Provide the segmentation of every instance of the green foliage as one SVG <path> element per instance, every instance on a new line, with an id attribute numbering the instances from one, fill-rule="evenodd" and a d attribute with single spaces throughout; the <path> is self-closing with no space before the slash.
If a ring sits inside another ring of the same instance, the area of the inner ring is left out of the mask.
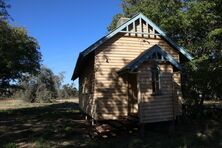
<path id="1" fill-rule="evenodd" d="M 42 67 L 39 72 L 38 75 L 31 75 L 27 77 L 26 77 L 20 82 L 20 86 L 24 89 L 23 90 L 19 90 L 22 92 L 24 100 L 25 99 L 27 99 L 27 101 L 34 102 L 49 102 L 53 99 L 57 98 L 58 94 L 56 88 L 56 83 L 55 81 L 57 78 L 51 70 L 45 67 Z"/>
<path id="2" fill-rule="evenodd" d="M 7 20 L 9 16 L 7 9 L 8 7 L 9 9 L 10 5 L 6 4 L 5 0 L 0 0 L 0 21 Z"/>
<path id="3" fill-rule="evenodd" d="M 124 15 L 122 14 L 116 14 L 113 18 L 113 19 L 110 25 L 107 27 L 108 31 L 111 31 L 116 28 L 118 20 L 122 17 L 124 17 Z"/>
<path id="4" fill-rule="evenodd" d="M 0 58 L 2 59 L 0 62 L 0 86 L 4 87 L 10 85 L 10 81 L 15 80 L 21 79 L 24 75 L 26 73 L 33 74 L 37 73 L 37 72 L 40 67 L 41 54 L 38 49 L 39 49 L 39 47 L 37 41 L 33 38 L 29 36 L 28 35 L 25 29 L 16 27 L 12 27 L 8 25 L 5 21 L 0 24 Z"/>
<path id="5" fill-rule="evenodd" d="M 25 77 L 19 82 L 19 86 L 21 87 L 15 94 L 14 92 L 14 96 L 17 96 L 17 98 L 22 98 L 29 102 L 52 102 L 54 99 L 59 98 L 69 98 L 77 96 L 78 92 L 74 84 L 66 84 L 62 85 L 62 82 L 64 77 L 62 73 L 58 74 L 60 75 L 55 75 L 50 69 L 45 67 L 41 67 L 38 74 L 36 75 L 29 75 Z"/>
<path id="6" fill-rule="evenodd" d="M 36 74 L 40 68 L 41 54 L 39 50 L 39 46 L 35 38 L 29 36 L 27 32 L 24 28 L 11 26 L 8 22 L 7 17 L 9 16 L 6 9 L 8 6 L 5 2 L 4 0 L 0 0 L 0 60 L 0 95 L 1 95 L 7 91 L 11 86 L 15 86 L 11 84 L 16 84 L 15 82 L 19 80 L 23 77 L 28 74 Z"/>
<path id="7" fill-rule="evenodd" d="M 220 57 L 212 58 L 213 57 L 204 56 L 186 64 L 184 67 L 183 83 L 182 88 L 183 86 L 183 96 L 185 99 L 185 106 L 184 110 L 187 115 L 203 116 L 203 106 L 204 100 L 217 100 L 222 98 L 222 83 L 221 79 L 222 71 L 222 65 L 221 54 Z"/>
<path id="8" fill-rule="evenodd" d="M 118 14 L 114 16 L 111 24 L 108 28 L 109 30 L 114 29 L 118 18 L 122 16 L 130 17 L 135 14 L 141 12 L 163 29 L 166 30 L 168 35 L 180 44 L 191 50 L 196 55 L 202 54 L 203 50 L 207 54 L 210 49 L 205 47 L 205 42 L 209 41 L 208 34 L 212 31 L 216 29 L 221 29 L 221 13 L 220 8 L 222 2 L 218 0 L 217 1 L 199 0 L 182 1 L 178 0 L 161 0 L 157 1 L 153 0 L 122 0 L 122 4 L 123 14 Z"/>
<path id="9" fill-rule="evenodd" d="M 11 142 L 9 143 L 4 145 L 3 148 L 17 148 L 16 144 Z"/>
<path id="10" fill-rule="evenodd" d="M 171 30 L 165 27 L 169 26 L 170 28 L 170 25 L 165 25 L 170 23 L 172 24 L 176 22 L 171 22 L 176 20 L 171 18 L 172 17 L 173 17 L 177 10 L 177 9 L 181 8 L 181 3 L 180 1 L 172 0 L 157 0 L 159 1 L 151 0 L 122 0 L 122 2 L 123 14 L 117 14 L 117 15 L 113 17 L 113 22 L 117 22 L 119 20 L 115 20 L 120 16 L 130 17 L 133 15 L 137 13 L 141 12 L 151 19 L 153 21 L 158 24 L 165 29 L 169 30 Z M 116 27 L 112 25 L 115 23 L 110 23 L 112 24 L 108 27 L 113 29 Z"/>
<path id="11" fill-rule="evenodd" d="M 37 98 L 41 100 L 45 100 L 44 99 L 48 100 L 56 98 L 58 95 L 56 90 L 56 86 L 55 79 L 57 79 L 57 78 L 51 70 L 45 67 L 42 67 L 40 73 L 38 74 L 37 81 L 38 86 L 37 88 L 36 95 L 37 93 Z"/>
<path id="12" fill-rule="evenodd" d="M 60 98 L 66 98 L 64 99 L 75 97 L 78 95 L 78 92 L 74 84 L 74 83 L 70 84 L 65 84 L 63 85 L 61 90 L 60 91 Z"/>
<path id="13" fill-rule="evenodd" d="M 45 139 L 41 137 L 39 138 L 38 139 L 34 141 L 34 144 L 36 148 L 50 148 L 50 144 L 47 140 L 43 140 Z"/>

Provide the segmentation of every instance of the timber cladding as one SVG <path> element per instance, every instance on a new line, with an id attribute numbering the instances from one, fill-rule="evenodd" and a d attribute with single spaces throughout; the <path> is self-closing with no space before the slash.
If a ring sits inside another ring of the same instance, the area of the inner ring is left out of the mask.
<path id="1" fill-rule="evenodd" d="M 86 61 L 87 64 L 83 67 L 82 68 L 82 72 L 80 76 L 79 77 L 79 105 L 82 111 L 83 111 L 91 116 L 92 116 L 93 112 L 92 107 L 94 103 L 93 101 L 94 89 L 94 56 L 90 56 Z"/>
<path id="2" fill-rule="evenodd" d="M 126 65 L 136 57 L 144 51 L 153 46 L 157 44 L 168 51 L 173 57 L 179 61 L 179 54 L 170 46 L 163 40 L 158 38 L 158 39 L 127 36 L 125 35 L 119 34 L 114 37 L 105 43 L 96 50 L 95 57 L 95 83 L 94 90 L 95 88 L 94 94 L 96 109 L 96 113 L 100 114 L 100 117 L 105 114 L 104 118 L 107 117 L 115 119 L 119 117 L 129 115 L 129 110 L 128 105 L 123 102 L 127 102 L 132 105 L 131 112 L 138 112 L 136 105 L 138 105 L 138 101 L 134 101 L 134 104 L 128 101 L 133 99 L 129 98 L 128 85 L 128 81 L 118 75 L 116 72 Z M 164 71 L 173 73 L 172 65 L 168 65 L 167 69 L 164 64 L 161 68 Z M 173 90 L 167 89 L 165 91 L 171 91 Z M 164 79 L 167 79 L 167 73 L 166 75 Z M 134 89 L 129 91 L 135 91 L 135 86 Z M 149 73 L 144 74 L 149 76 Z M 107 102 L 113 102 L 111 103 L 105 103 Z M 146 85 L 151 85 L 147 83 Z"/>
<path id="3" fill-rule="evenodd" d="M 161 76 L 160 80 L 161 90 L 160 94 L 154 95 L 152 91 L 152 82 L 151 69 L 152 65 L 149 63 L 144 63 L 139 67 L 138 79 L 140 91 L 140 97 L 139 95 L 140 101 L 139 105 L 140 111 L 139 109 L 140 118 L 140 122 L 156 122 L 166 120 L 172 120 L 174 115 L 173 104 L 173 99 L 172 101 L 173 95 L 173 83 L 172 79 L 173 73 L 173 67 L 169 64 L 157 64 L 160 69 Z"/>

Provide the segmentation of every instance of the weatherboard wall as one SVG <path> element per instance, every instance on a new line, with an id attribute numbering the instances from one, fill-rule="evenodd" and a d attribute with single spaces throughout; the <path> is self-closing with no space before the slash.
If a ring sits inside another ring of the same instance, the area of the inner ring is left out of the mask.
<path id="1" fill-rule="evenodd" d="M 95 105 L 94 109 L 95 113 L 96 113 L 94 117 L 98 119 L 116 119 L 128 115 L 130 110 L 136 113 L 138 109 L 133 104 L 131 109 L 129 109 L 129 105 L 128 105 L 130 98 L 128 97 L 129 93 L 127 77 L 120 77 L 117 73 L 118 69 L 119 70 L 135 58 L 144 51 L 149 48 L 156 44 L 157 44 L 173 57 L 175 60 L 179 61 L 179 54 L 164 40 L 160 37 L 156 35 L 144 36 L 140 34 L 119 33 L 101 45 L 95 52 L 95 63 L 94 68 L 95 74 L 94 93 Z M 143 24 L 143 32 L 148 30 L 153 31 L 152 28 L 148 28 L 147 25 Z M 138 22 L 136 31 L 141 31 L 141 26 Z M 135 87 L 130 90 L 135 93 L 135 88 Z M 135 99 L 135 94 L 133 94 L 134 98 L 131 99 Z"/>
<path id="2" fill-rule="evenodd" d="M 79 106 L 82 111 L 91 116 L 93 116 L 93 105 L 94 87 L 94 68 L 94 56 L 91 56 L 87 58 L 84 65 L 81 69 L 82 72 L 81 73 L 79 77 Z"/>
<path id="3" fill-rule="evenodd" d="M 152 90 L 152 75 L 151 70 L 152 64 L 147 62 L 144 63 L 139 66 L 138 80 L 138 84 L 140 89 L 140 94 L 139 99 L 140 97 L 139 103 L 139 107 L 140 121 L 146 123 L 147 123 L 172 120 L 174 116 L 174 112 L 173 93 L 174 89 L 173 88 L 173 83 L 172 79 L 173 73 L 173 69 L 172 65 L 165 63 L 157 64 L 160 69 L 160 90 L 159 94 L 154 94 Z"/>

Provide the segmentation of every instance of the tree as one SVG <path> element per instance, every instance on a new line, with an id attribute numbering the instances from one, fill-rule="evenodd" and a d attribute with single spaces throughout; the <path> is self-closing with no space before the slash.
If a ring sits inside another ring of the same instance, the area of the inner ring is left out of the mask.
<path id="1" fill-rule="evenodd" d="M 171 18 L 172 17 L 177 13 L 178 9 L 182 8 L 182 2 L 177 0 L 157 0 L 159 1 L 151 0 L 122 0 L 122 4 L 123 14 L 118 14 L 112 18 L 114 19 L 113 20 L 109 28 L 109 30 L 111 30 L 115 28 L 117 26 L 111 25 L 118 21 L 119 20 L 115 18 L 121 16 L 130 17 L 131 17 L 137 13 L 139 13 L 141 12 L 149 18 L 156 23 L 162 28 L 166 29 L 169 31 L 168 27 L 170 27 L 169 23 L 174 23 L 175 19 Z"/>
<path id="2" fill-rule="evenodd" d="M 118 20 L 125 15 L 121 14 L 116 14 L 113 18 L 113 19 L 110 25 L 107 27 L 108 31 L 110 31 L 116 28 Z"/>
<path id="3" fill-rule="evenodd" d="M 66 84 L 62 85 L 63 80 L 64 76 L 63 73 L 59 73 L 59 75 L 55 75 L 49 68 L 42 66 L 39 71 L 37 75 L 28 75 L 25 77 L 23 77 L 22 81 L 19 82 L 19 86 L 23 89 L 17 91 L 14 95 L 22 98 L 29 102 L 50 102 L 56 99 L 57 98 L 69 98 L 77 96 L 78 91 L 73 83 L 71 84 Z"/>
<path id="4" fill-rule="evenodd" d="M 37 75 L 29 75 L 24 78 L 19 84 L 23 90 L 22 89 L 22 94 L 24 94 L 24 96 L 21 96 L 26 100 L 32 102 L 49 102 L 52 100 L 57 98 L 59 89 L 58 84 L 61 84 L 61 79 L 59 79 L 59 76 L 55 75 L 50 69 L 42 66 Z"/>
<path id="5" fill-rule="evenodd" d="M 21 79 L 22 77 L 26 75 L 26 73 L 33 74 L 37 73 L 40 67 L 41 55 L 42 54 L 38 51 L 39 47 L 37 41 L 32 37 L 28 36 L 27 32 L 24 28 L 12 27 L 10 26 L 5 22 L 0 25 L 0 68 L 0 88 L 6 88 L 11 86 L 10 82 L 13 81 Z"/>
<path id="6" fill-rule="evenodd" d="M 157 0 L 159 1 L 153 0 L 122 0 L 122 4 L 123 14 L 118 14 L 114 16 L 111 25 L 107 28 L 110 30 L 114 29 L 117 21 L 120 16 L 130 17 L 135 14 L 141 12 L 163 29 L 166 30 L 168 35 L 181 45 L 182 45 L 191 50 L 192 50 L 195 55 L 202 54 L 203 52 L 208 54 L 210 49 L 206 48 L 206 41 L 209 41 L 209 36 L 210 32 L 216 29 L 221 29 L 222 15 L 220 9 L 222 5 L 220 0 L 213 1 L 207 0 L 191 0 L 187 1 L 179 0 Z"/>
<path id="7" fill-rule="evenodd" d="M 18 84 L 15 82 L 17 82 L 23 77 L 28 75 L 26 74 L 36 74 L 38 71 L 40 67 L 41 58 L 41 54 L 39 50 L 39 46 L 35 38 L 29 36 L 27 32 L 24 28 L 20 27 L 14 27 L 9 24 L 6 18 L 7 18 L 8 14 L 6 10 L 7 6 L 5 2 L 2 0 L 0 0 L 0 19 L 1 17 L 0 24 L 0 69 L 0 95 L 12 86 Z"/>
<path id="8" fill-rule="evenodd" d="M 48 100 L 57 98 L 58 94 L 56 88 L 57 84 L 56 86 L 55 79 L 57 80 L 57 76 L 55 76 L 53 72 L 48 68 L 44 67 L 42 67 L 39 74 L 38 73 L 37 80 L 37 87 L 36 94 L 38 99 L 41 100 Z"/>
<path id="9" fill-rule="evenodd" d="M 9 16 L 7 9 L 8 8 L 11 6 L 7 4 L 6 3 L 4 0 L 0 0 L 0 21 L 7 20 Z"/>
<path id="10" fill-rule="evenodd" d="M 65 99 L 69 98 L 72 98 L 77 96 L 78 94 L 78 92 L 74 84 L 75 83 L 70 83 L 72 84 L 65 84 L 62 86 L 61 93 L 61 98 L 67 98 Z"/>

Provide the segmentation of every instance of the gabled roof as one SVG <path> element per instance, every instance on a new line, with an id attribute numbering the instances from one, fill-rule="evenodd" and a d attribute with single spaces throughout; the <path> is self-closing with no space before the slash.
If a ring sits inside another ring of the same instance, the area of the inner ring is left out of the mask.
<path id="1" fill-rule="evenodd" d="M 161 30 L 158 26 L 145 16 L 141 13 L 138 14 L 134 16 L 129 20 L 124 23 L 109 33 L 105 36 L 101 38 L 86 49 L 82 52 L 79 55 L 74 72 L 72 78 L 72 80 L 75 80 L 78 76 L 79 72 L 79 68 L 85 57 L 95 50 L 96 49 L 106 41 L 111 38 L 115 35 L 120 32 L 129 25 L 135 21 L 139 19 L 143 19 L 143 20 L 157 31 L 161 37 L 167 41 L 171 46 L 183 55 L 189 60 L 193 59 L 192 58 L 192 57 L 187 51 L 187 50 L 182 47 L 179 46 L 167 36 L 165 32 Z"/>
<path id="2" fill-rule="evenodd" d="M 118 71 L 118 73 L 130 72 L 134 72 L 139 66 L 141 64 L 146 61 L 153 60 L 162 61 L 166 61 L 172 64 L 176 69 L 181 70 L 181 65 L 170 55 L 166 52 L 160 46 L 156 45 L 153 46 L 146 50 L 128 64 Z"/>

